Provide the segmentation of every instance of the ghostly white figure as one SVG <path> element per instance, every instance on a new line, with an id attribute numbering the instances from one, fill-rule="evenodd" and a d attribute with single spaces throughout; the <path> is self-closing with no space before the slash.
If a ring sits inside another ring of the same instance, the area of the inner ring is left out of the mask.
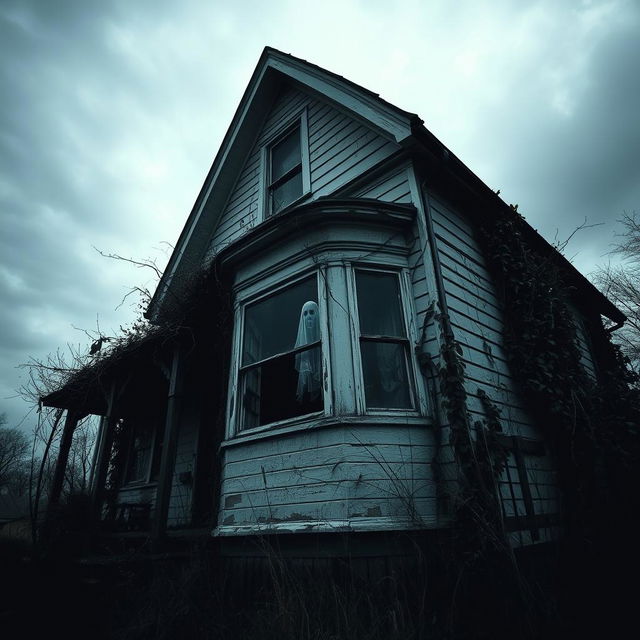
<path id="1" fill-rule="evenodd" d="M 296 396 L 298 403 L 302 403 L 306 392 L 309 400 L 316 400 L 320 392 L 321 376 L 321 357 L 320 348 L 316 347 L 295 355 L 295 368 L 298 373 L 297 391 Z M 306 301 L 302 307 L 295 347 L 296 348 L 311 344 L 320 340 L 319 316 L 317 303 L 313 301 Z"/>

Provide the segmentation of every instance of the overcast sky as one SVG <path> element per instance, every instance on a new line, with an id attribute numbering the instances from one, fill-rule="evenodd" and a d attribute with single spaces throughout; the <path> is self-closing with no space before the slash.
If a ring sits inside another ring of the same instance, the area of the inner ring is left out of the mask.
<path id="1" fill-rule="evenodd" d="M 584 274 L 605 262 L 620 215 L 640 208 L 640 2 L 636 0 L 569 0 L 415 1 L 351 0 L 247 2 L 132 0 L 0 0 L 0 412 L 6 411 L 11 425 L 20 423 L 31 407 L 14 396 L 25 374 L 15 367 L 32 356 L 41 358 L 68 343 L 87 342 L 78 328 L 100 329 L 110 336 L 136 312 L 128 303 L 116 309 L 129 287 L 154 284 L 150 274 L 100 257 L 93 248 L 166 263 L 165 242 L 175 243 L 264 45 L 270 45 L 324 67 L 381 94 L 389 102 L 420 115 L 427 127 L 493 189 L 499 189 L 549 241 L 565 237 L 584 220 L 604 225 L 578 234 L 567 251 Z M 36 420 L 33 411 L 21 424 L 28 431 Z"/>

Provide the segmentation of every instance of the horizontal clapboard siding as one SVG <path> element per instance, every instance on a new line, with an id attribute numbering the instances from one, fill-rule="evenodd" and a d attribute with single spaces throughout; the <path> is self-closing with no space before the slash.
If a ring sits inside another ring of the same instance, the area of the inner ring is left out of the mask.
<path id="1" fill-rule="evenodd" d="M 211 256 L 237 239 L 245 232 L 260 222 L 259 202 L 260 177 L 263 170 L 261 162 L 262 148 L 278 131 L 306 108 L 308 119 L 309 153 L 312 199 L 330 194 L 398 149 L 399 145 L 386 139 L 368 127 L 329 104 L 293 87 L 287 87 L 277 99 L 265 121 L 260 133 L 240 173 L 214 233 L 209 250 Z M 407 202 L 408 190 L 380 198 L 395 202 Z M 401 191 L 407 186 L 395 185 Z"/>
<path id="2" fill-rule="evenodd" d="M 454 333 L 462 348 L 467 380 L 467 389 L 473 398 L 477 396 L 477 389 L 483 389 L 502 411 L 504 416 L 514 416 L 509 422 L 517 433 L 526 425 L 533 425 L 516 391 L 516 384 L 509 366 L 504 348 L 504 326 L 500 302 L 471 225 L 464 217 L 436 197 L 431 193 L 429 198 L 438 254 L 442 272 L 447 303 L 450 312 Z M 482 412 L 478 402 L 472 401 L 472 411 Z"/>
<path id="3" fill-rule="evenodd" d="M 225 450 L 219 524 L 228 527 L 287 522 L 317 522 L 349 519 L 357 528 L 357 519 L 374 517 L 405 520 L 417 513 L 425 522 L 434 520 L 436 491 L 431 464 L 435 449 L 431 431 L 426 426 L 412 427 L 396 425 L 369 427 L 365 425 L 341 426 L 290 434 L 274 439 L 230 447 Z"/>
<path id="4" fill-rule="evenodd" d="M 538 441 L 542 440 L 542 433 L 533 421 L 519 394 L 504 345 L 504 326 L 502 305 L 469 220 L 433 194 L 429 194 L 430 209 L 446 299 L 454 334 L 462 349 L 469 413 L 472 423 L 486 419 L 481 397 L 481 391 L 487 394 L 500 411 L 501 423 L 505 432 Z M 535 516 L 546 516 L 560 512 L 554 471 L 548 455 L 538 456 L 527 455 L 523 457 L 526 462 L 527 483 Z M 526 518 L 524 491 L 512 453 L 500 483 L 500 488 L 506 518 Z M 554 532 L 548 527 L 537 532 L 535 540 L 529 530 L 517 530 L 511 535 L 514 546 L 550 540 Z M 452 462 L 452 451 L 446 446 L 439 454 L 443 477 L 455 479 L 455 466 Z"/>

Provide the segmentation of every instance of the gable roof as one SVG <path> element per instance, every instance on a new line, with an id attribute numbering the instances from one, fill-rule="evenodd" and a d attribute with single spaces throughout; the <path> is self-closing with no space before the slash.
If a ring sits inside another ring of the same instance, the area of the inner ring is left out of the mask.
<path id="1" fill-rule="evenodd" d="M 151 320 L 156 319 L 172 287 L 180 288 L 181 282 L 193 268 L 200 265 L 215 226 L 247 154 L 254 142 L 266 114 L 283 82 L 293 81 L 312 92 L 320 94 L 368 121 L 370 125 L 398 143 L 405 144 L 411 139 L 413 124 L 419 119 L 417 115 L 406 112 L 383 100 L 376 94 L 317 66 L 267 46 L 263 51 L 181 234 L 146 314 Z"/>
<path id="2" fill-rule="evenodd" d="M 405 111 L 386 101 L 377 94 L 319 66 L 266 46 L 263 51 L 177 243 L 145 315 L 153 321 L 158 319 L 167 300 L 180 293 L 190 274 L 201 265 L 211 237 L 243 163 L 257 136 L 265 116 L 283 82 L 293 82 L 336 103 L 404 147 L 416 151 L 427 164 L 436 165 L 440 174 L 446 174 L 447 180 L 482 202 L 482 211 L 504 211 L 512 214 L 510 207 L 428 130 L 418 115 Z M 556 250 L 529 225 L 525 225 L 533 245 L 547 253 L 556 254 L 561 266 L 569 276 L 569 283 L 581 290 L 600 313 L 619 323 L 625 322 L 625 316 Z"/>

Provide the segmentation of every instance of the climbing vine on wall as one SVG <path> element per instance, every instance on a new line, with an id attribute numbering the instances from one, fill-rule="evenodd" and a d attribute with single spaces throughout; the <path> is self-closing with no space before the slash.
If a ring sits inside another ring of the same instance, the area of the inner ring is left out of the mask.
<path id="1" fill-rule="evenodd" d="M 621 466 L 631 471 L 631 461 L 638 453 L 639 393 L 632 374 L 617 349 L 603 334 L 598 345 L 600 368 L 598 380 L 592 379 L 582 364 L 574 313 L 569 302 L 572 291 L 564 281 L 562 270 L 552 250 L 546 255 L 532 248 L 527 239 L 524 220 L 514 208 L 484 225 L 482 238 L 489 267 L 496 276 L 504 306 L 505 344 L 512 371 L 537 424 L 542 428 L 556 458 L 560 484 L 564 494 L 568 524 L 584 532 L 592 527 L 602 483 L 596 483 L 598 466 Z"/>

